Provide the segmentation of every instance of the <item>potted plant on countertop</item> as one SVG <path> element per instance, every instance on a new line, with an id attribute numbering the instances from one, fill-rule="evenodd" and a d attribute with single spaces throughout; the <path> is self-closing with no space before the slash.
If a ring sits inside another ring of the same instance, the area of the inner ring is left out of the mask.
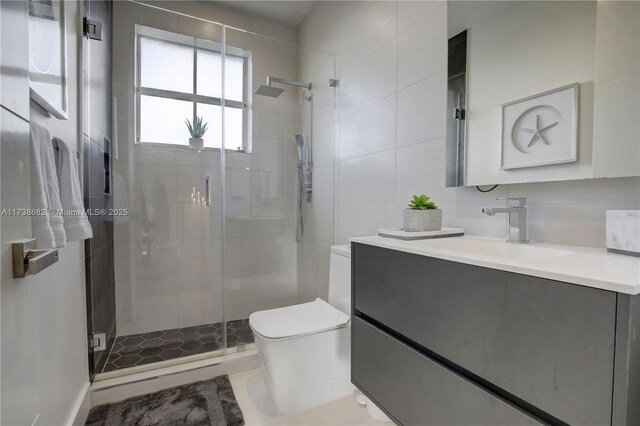
<path id="1" fill-rule="evenodd" d="M 203 117 L 194 116 L 193 125 L 188 119 L 184 120 L 187 126 L 191 137 L 189 140 L 189 147 L 192 149 L 196 149 L 201 150 L 203 147 L 203 140 L 202 138 L 206 131 L 208 123 L 203 123 Z"/>
<path id="2" fill-rule="evenodd" d="M 414 195 L 408 206 L 404 211 L 404 225 L 403 230 L 412 232 L 425 231 L 440 231 L 442 227 L 442 210 L 438 208 L 437 204 L 431 200 L 428 196 L 423 194 L 419 196 Z"/>

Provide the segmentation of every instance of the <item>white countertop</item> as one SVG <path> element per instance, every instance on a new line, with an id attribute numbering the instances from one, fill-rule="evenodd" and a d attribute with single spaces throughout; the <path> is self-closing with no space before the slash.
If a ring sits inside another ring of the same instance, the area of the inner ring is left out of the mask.
<path id="1" fill-rule="evenodd" d="M 430 240 L 405 241 L 377 236 L 351 238 L 352 242 L 360 243 L 420 255 L 532 276 L 565 282 L 632 295 L 640 294 L 640 258 L 610 253 L 604 249 L 539 243 L 517 244 L 507 243 L 503 240 L 467 236 Z"/>

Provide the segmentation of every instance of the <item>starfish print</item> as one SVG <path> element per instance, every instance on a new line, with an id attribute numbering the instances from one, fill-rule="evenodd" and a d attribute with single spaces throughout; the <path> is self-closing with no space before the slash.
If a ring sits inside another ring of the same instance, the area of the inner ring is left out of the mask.
<path id="1" fill-rule="evenodd" d="M 538 138 L 547 145 L 551 144 L 543 137 L 542 132 L 558 124 L 558 122 L 555 122 L 546 126 L 541 127 L 540 115 L 536 115 L 536 128 L 534 129 L 523 128 L 522 131 L 530 133 L 534 133 L 533 134 L 527 146 L 530 147 Z"/>

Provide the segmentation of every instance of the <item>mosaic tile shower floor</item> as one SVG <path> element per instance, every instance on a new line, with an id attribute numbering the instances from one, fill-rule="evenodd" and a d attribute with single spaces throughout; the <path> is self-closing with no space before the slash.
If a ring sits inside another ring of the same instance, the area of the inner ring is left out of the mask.
<path id="1" fill-rule="evenodd" d="M 117 337 L 102 372 L 106 372 L 194 355 L 218 350 L 223 348 L 222 323 L 215 323 L 193 326 L 184 328 L 156 331 L 145 333 Z M 232 347 L 254 343 L 254 338 L 247 319 L 227 321 L 227 346 Z"/>

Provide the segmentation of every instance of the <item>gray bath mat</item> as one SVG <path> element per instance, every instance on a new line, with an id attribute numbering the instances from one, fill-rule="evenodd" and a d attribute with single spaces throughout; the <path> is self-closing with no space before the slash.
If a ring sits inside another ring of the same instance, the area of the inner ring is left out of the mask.
<path id="1" fill-rule="evenodd" d="M 228 376 L 224 375 L 208 380 L 171 388 L 153 393 L 131 398 L 117 403 L 99 406 L 92 409 L 86 422 L 86 426 L 173 426 L 240 426 L 245 424 L 242 413 L 237 402 Z"/>

